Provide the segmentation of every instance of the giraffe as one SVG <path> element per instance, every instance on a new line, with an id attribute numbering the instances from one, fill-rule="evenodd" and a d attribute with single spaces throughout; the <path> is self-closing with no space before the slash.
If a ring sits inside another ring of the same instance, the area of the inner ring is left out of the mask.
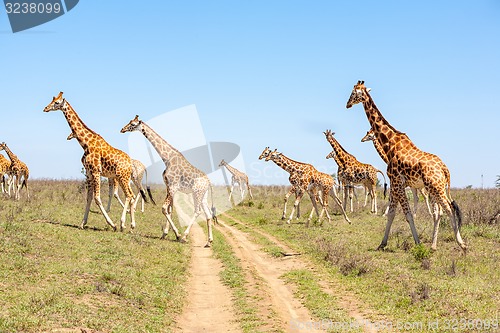
<path id="1" fill-rule="evenodd" d="M 336 161 L 338 160 L 343 165 L 339 165 L 342 169 L 343 176 L 346 182 L 350 185 L 362 184 L 364 186 L 368 189 L 365 199 L 366 203 L 366 196 L 370 194 L 371 200 L 371 213 L 377 214 L 376 188 L 377 180 L 377 173 L 381 173 L 384 178 L 384 197 L 385 195 L 387 186 L 383 172 L 375 168 L 369 164 L 359 162 L 355 157 L 347 152 L 334 137 L 334 133 L 327 129 L 324 133 L 334 152 L 337 157 Z M 346 208 L 347 194 L 348 189 L 344 186 L 344 209 Z"/>
<path id="2" fill-rule="evenodd" d="M 342 162 L 335 153 L 335 151 L 331 151 L 326 157 L 326 159 L 330 159 L 330 158 L 334 159 L 338 166 L 337 172 L 337 176 L 339 183 L 339 192 L 341 188 L 348 188 L 348 194 L 350 205 L 350 212 L 353 212 L 353 197 L 357 197 L 354 186 L 349 184 L 348 180 L 345 176 L 343 169 L 343 164 Z M 368 191 L 365 186 L 365 200 L 364 207 L 366 206 L 367 202 Z M 343 200 L 347 200 L 346 198 Z"/>
<path id="3" fill-rule="evenodd" d="M 219 167 L 225 166 L 228 171 L 232 174 L 231 184 L 231 188 L 229 196 L 229 201 L 231 201 L 231 196 L 233 192 L 234 186 L 237 182 L 240 188 L 241 197 L 242 201 L 244 197 L 244 189 L 243 185 L 245 184 L 248 190 L 251 199 L 253 199 L 253 195 L 252 195 L 248 177 L 246 174 L 229 165 L 224 159 L 222 159 L 219 165 Z"/>
<path id="4" fill-rule="evenodd" d="M 428 209 L 429 214 L 432 216 L 432 210 L 429 203 L 429 198 L 427 192 L 426 192 L 422 182 L 415 185 L 421 187 L 412 187 L 411 189 L 414 201 L 414 206 L 413 215 L 415 219 L 416 217 L 417 210 L 418 204 L 418 200 L 417 189 L 424 198 Z M 379 155 L 386 164 L 389 162 L 387 156 L 382 147 L 376 138 L 374 133 L 371 128 L 367 133 L 361 140 L 361 142 L 372 141 L 375 148 Z M 389 209 L 389 205 L 388 205 L 383 215 L 383 217 L 387 215 Z"/>
<path id="5" fill-rule="evenodd" d="M 386 120 L 378 109 L 369 93 L 370 89 L 365 87 L 364 81 L 359 81 L 354 86 L 345 108 L 351 108 L 354 104 L 362 103 L 365 113 L 377 140 L 381 145 L 388 158 L 387 173 L 391 183 L 389 211 L 387 215 L 387 222 L 383 240 L 377 249 L 383 249 L 387 244 L 391 226 L 395 216 L 397 204 L 400 203 L 416 244 L 420 243 L 413 217 L 405 192 L 406 186 L 415 187 L 421 180 L 433 203 L 438 204 L 445 211 L 448 216 L 456 241 L 465 254 L 467 247 L 460 234 L 461 214 L 458 204 L 451 197 L 450 192 L 446 190 L 448 181 L 447 179 L 446 166 L 438 156 L 419 150 L 406 134 L 397 130 Z M 441 210 L 434 205 L 434 228 L 431 249 L 436 250 Z"/>
<path id="6" fill-rule="evenodd" d="M 10 170 L 11 162 L 6 158 L 2 155 L 0 155 L 0 174 L 1 180 L 0 178 L 1 185 L 1 189 L 2 193 L 7 193 L 6 185 L 5 181 L 5 177 L 10 177 Z M 8 178 L 6 183 L 10 183 L 10 178 Z"/>
<path id="7" fill-rule="evenodd" d="M 275 150 L 265 159 L 271 160 L 280 167 L 291 174 L 295 174 L 294 180 L 297 180 L 297 185 L 301 191 L 296 199 L 295 203 L 287 223 L 290 223 L 295 209 L 300 201 L 303 194 L 307 191 L 313 204 L 314 209 L 318 216 L 318 221 L 320 222 L 323 215 L 325 212 L 329 222 L 331 222 L 331 218 L 328 212 L 328 197 L 330 194 L 341 209 L 345 220 L 349 223 L 351 223 L 346 214 L 336 193 L 334 180 L 330 175 L 317 171 L 312 165 L 305 163 L 295 161 L 287 157 L 283 154 Z M 317 204 L 318 200 L 322 206 L 321 213 L 318 213 Z M 306 223 L 307 228 L 312 217 L 313 211 L 312 210 Z M 318 196 L 319 192 L 321 192 L 321 196 Z"/>
<path id="8" fill-rule="evenodd" d="M 293 174 L 290 174 L 289 179 L 290 185 L 291 183 L 291 187 L 289 190 L 286 194 L 284 200 L 284 207 L 281 219 L 283 220 L 286 219 L 286 213 L 287 203 L 289 198 L 293 193 L 297 199 L 297 197 L 300 189 L 297 184 L 298 180 L 297 181 L 297 176 Z M 259 157 L 259 161 L 260 160 L 264 159 L 266 162 L 269 161 L 268 157 L 273 151 L 268 147 L 266 147 L 263 151 Z M 300 202 L 297 206 L 296 213 L 297 220 L 300 216 Z"/>
<path id="9" fill-rule="evenodd" d="M 121 133 L 139 131 L 147 138 L 158 153 L 165 164 L 166 168 L 163 173 L 163 177 L 166 187 L 166 196 L 162 208 L 162 212 L 166 218 L 166 224 L 161 238 L 164 239 L 167 235 L 170 227 L 172 227 L 177 239 L 183 242 L 186 242 L 192 225 L 197 217 L 203 212 L 207 221 L 208 233 L 208 239 L 205 247 L 210 247 L 213 241 L 212 227 L 213 221 L 216 221 L 215 212 L 215 208 L 210 209 L 207 202 L 208 192 L 211 188 L 211 184 L 207 175 L 203 172 L 189 163 L 187 159 L 176 149 L 159 135 L 147 124 L 137 116 L 121 129 Z M 172 219 L 173 205 L 174 196 L 177 192 L 192 193 L 194 205 L 194 216 L 188 225 L 182 238 Z"/>
<path id="10" fill-rule="evenodd" d="M 9 194 L 10 196 L 10 189 L 11 183 L 14 187 L 14 196 L 16 200 L 20 200 L 20 190 L 24 187 L 26 187 L 28 201 L 30 197 L 28 186 L 29 170 L 26 164 L 23 162 L 10 150 L 5 142 L 1 142 L 0 145 L 0 151 L 3 150 L 7 153 L 11 163 L 10 166 L 10 171 Z"/>
<path id="11" fill-rule="evenodd" d="M 116 227 L 103 206 L 100 195 L 100 179 L 101 175 L 108 178 L 115 178 L 125 194 L 126 198 L 120 221 L 121 221 L 120 230 L 125 230 L 126 215 L 130 205 L 131 229 L 135 228 L 135 214 L 134 195 L 129 184 L 132 172 L 132 166 L 130 157 L 124 152 L 115 148 L 110 145 L 98 134 L 92 130 L 84 123 L 70 104 L 63 96 L 63 92 L 61 92 L 42 110 L 46 112 L 61 110 L 65 117 L 71 130 L 82 147 L 84 151 L 84 155 L 82 159 L 83 166 L 85 167 L 88 185 L 86 208 L 80 228 L 83 229 L 87 223 L 92 197 L 99 208 L 107 223 L 116 232 Z M 143 192 L 141 195 L 145 196 Z"/>
<path id="12" fill-rule="evenodd" d="M 143 163 L 138 160 L 132 159 L 131 158 L 132 168 L 131 182 L 137 187 L 138 192 L 143 193 L 145 192 L 142 184 L 142 180 L 145 173 L 146 177 L 146 185 L 148 194 L 153 204 L 156 204 L 152 196 L 150 189 L 148 185 L 147 176 L 147 172 L 146 168 Z M 106 210 L 109 214 L 111 205 L 112 197 L 114 196 L 123 208 L 124 204 L 118 194 L 118 184 L 116 178 L 108 178 L 109 189 L 108 194 L 109 192 L 108 204 Z M 141 212 L 144 212 L 144 207 L 145 199 L 143 195 L 135 197 L 135 205 L 137 205 L 139 199 L 141 199 Z M 76 137 L 73 131 L 68 135 L 67 140 L 72 140 Z M 84 163 L 85 154 L 82 158 L 82 163 Z"/>

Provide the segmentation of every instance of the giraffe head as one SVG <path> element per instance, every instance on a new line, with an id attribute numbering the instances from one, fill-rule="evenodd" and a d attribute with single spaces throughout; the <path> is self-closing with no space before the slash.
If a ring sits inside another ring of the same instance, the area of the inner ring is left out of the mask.
<path id="1" fill-rule="evenodd" d="M 361 140 L 361 142 L 372 141 L 373 141 L 377 138 L 375 138 L 375 134 L 373 130 L 371 128 L 369 131 L 368 130 L 366 134 Z"/>
<path id="2" fill-rule="evenodd" d="M 3 143 L 0 143 L 0 151 L 5 150 L 7 146 L 5 142 L 1 142 Z"/>
<path id="3" fill-rule="evenodd" d="M 70 140 L 76 138 L 75 134 L 76 133 L 72 132 L 68 135 L 67 140 Z"/>
<path id="4" fill-rule="evenodd" d="M 364 81 L 359 81 L 355 84 L 348 101 L 346 105 L 346 108 L 350 108 L 354 105 L 360 103 L 361 103 L 368 99 L 368 93 L 371 89 L 370 88 L 366 88 L 364 84 Z"/>
<path id="5" fill-rule="evenodd" d="M 63 97 L 63 92 L 60 92 L 57 97 L 53 97 L 52 101 L 45 107 L 43 111 L 46 112 L 59 110 L 63 110 L 62 109 L 65 104 L 65 100 Z"/>
<path id="6" fill-rule="evenodd" d="M 335 134 L 335 132 L 333 132 L 330 130 L 325 130 L 327 131 L 323 132 L 328 140 L 328 138 L 332 138 Z"/>
<path id="7" fill-rule="evenodd" d="M 225 159 L 222 159 L 219 165 L 219 167 L 221 167 L 225 165 L 226 164 L 228 164 L 223 160 Z"/>
<path id="8" fill-rule="evenodd" d="M 127 132 L 131 132 L 140 130 L 142 122 L 143 121 L 139 120 L 139 116 L 137 114 L 134 119 L 133 119 L 126 125 L 122 128 L 120 132 L 123 133 Z"/>
<path id="9" fill-rule="evenodd" d="M 270 148 L 268 147 L 266 147 L 263 151 L 259 157 L 259 161 L 260 160 L 265 158 L 267 162 L 267 158 L 271 152 Z"/>
<path id="10" fill-rule="evenodd" d="M 270 160 L 275 161 L 275 162 L 280 160 L 281 158 L 282 153 L 278 152 L 276 148 L 274 151 L 270 152 L 270 154 L 266 157 L 265 161 L 269 161 Z"/>
<path id="11" fill-rule="evenodd" d="M 331 151 L 326 157 L 326 159 L 330 159 L 334 158 L 335 154 L 335 151 Z"/>

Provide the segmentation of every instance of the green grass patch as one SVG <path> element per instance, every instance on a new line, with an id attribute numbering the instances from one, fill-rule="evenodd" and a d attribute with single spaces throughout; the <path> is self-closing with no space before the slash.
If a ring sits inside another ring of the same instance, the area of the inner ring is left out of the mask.
<path id="1" fill-rule="evenodd" d="M 459 205 L 464 217 L 461 232 L 469 248 L 467 255 L 463 255 L 454 239 L 453 232 L 445 215 L 440 224 L 437 252 L 429 252 L 432 236 L 433 222 L 424 205 L 420 205 L 416 220 L 416 227 L 423 245 L 415 246 L 408 226 L 399 208 L 393 224 L 387 247 L 383 252 L 375 250 L 380 243 L 384 233 L 386 218 L 372 215 L 360 205 L 354 212 L 349 214 L 352 224 L 345 223 L 334 204 L 330 204 L 333 214 L 332 223 L 324 222 L 322 226 L 313 225 L 305 229 L 306 216 L 302 216 L 298 221 L 294 219 L 291 225 L 282 224 L 281 218 L 283 198 L 286 192 L 286 187 L 263 187 L 254 187 L 254 200 L 258 206 L 262 202 L 265 209 L 257 210 L 246 207 L 236 207 L 227 213 L 254 228 L 258 228 L 273 235 L 293 249 L 313 261 L 318 269 L 328 272 L 327 278 L 340 284 L 355 295 L 361 302 L 387 320 L 406 322 L 420 321 L 424 323 L 437 320 L 448 321 L 467 319 L 493 320 L 498 318 L 500 306 L 500 284 L 500 270 L 496 269 L 500 260 L 500 228 L 489 220 L 500 205 L 500 190 L 452 190 L 452 195 Z M 301 202 L 301 212 L 308 212 L 312 204 L 306 199 Z M 382 212 L 386 203 L 379 194 L 378 211 Z M 261 221 L 264 215 L 267 221 Z M 447 331 L 443 329 L 434 332 Z"/>
<path id="2" fill-rule="evenodd" d="M 349 318 L 349 314 L 343 308 L 338 305 L 338 299 L 322 290 L 321 286 L 317 283 L 316 276 L 311 272 L 307 270 L 293 270 L 283 275 L 283 279 L 288 283 L 293 284 L 296 288 L 296 295 L 317 319 L 315 322 L 320 322 L 325 324 L 324 328 L 329 328 L 329 331 L 336 332 L 335 327 L 335 323 L 342 324 L 353 323 L 349 332 L 362 332 L 361 328 L 356 328 L 355 324 L 352 319 Z"/>
<path id="3" fill-rule="evenodd" d="M 160 240 L 161 230 L 160 225 L 164 220 L 160 207 L 147 204 L 145 213 L 136 212 L 137 227 L 133 234 L 129 233 L 131 219 L 127 219 L 127 232 L 113 232 L 106 224 L 102 215 L 97 213 L 97 208 L 93 203 L 87 229 L 79 230 L 84 211 L 85 194 L 78 191 L 79 181 L 30 181 L 31 200 L 14 201 L 4 197 L 0 203 L 0 313 L 0 332 L 34 332 L 83 328 L 106 332 L 168 332 L 184 304 L 185 292 L 184 288 L 190 254 L 189 246 L 170 240 Z M 110 215 L 114 222 L 118 224 L 122 209 L 114 199 Z M 107 186 L 103 186 L 103 201 L 107 204 Z"/>
<path id="4" fill-rule="evenodd" d="M 266 324 L 259 316 L 256 304 L 247 290 L 247 283 L 243 269 L 240 264 L 240 260 L 234 254 L 231 247 L 227 242 L 224 236 L 216 229 L 213 230 L 214 238 L 212 247 L 216 258 L 222 261 L 224 267 L 220 274 L 221 279 L 224 284 L 231 288 L 234 298 L 236 313 L 240 326 L 244 332 L 259 332 L 259 328 Z"/>

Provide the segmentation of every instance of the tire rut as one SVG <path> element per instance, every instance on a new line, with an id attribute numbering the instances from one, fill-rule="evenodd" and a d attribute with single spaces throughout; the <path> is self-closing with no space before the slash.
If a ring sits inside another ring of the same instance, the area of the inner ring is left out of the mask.
<path id="1" fill-rule="evenodd" d="M 364 332 L 371 333 L 379 332 L 378 331 L 375 324 L 368 318 L 375 313 L 373 311 L 367 310 L 367 306 L 362 306 L 360 301 L 353 295 L 348 292 L 338 283 L 325 279 L 321 277 L 318 282 L 325 293 L 332 295 L 338 299 L 338 304 L 347 311 L 350 317 L 354 319 L 357 323 L 361 323 L 361 326 Z M 296 251 L 292 249 L 287 245 L 272 235 L 258 229 L 254 228 L 252 230 L 257 233 L 266 238 L 280 247 L 287 253 L 295 253 Z M 295 263 L 296 269 L 307 269 L 313 271 L 317 274 L 317 271 L 312 263 L 308 260 L 304 258 L 300 258 L 293 256 L 295 257 L 284 257 L 288 260 L 293 259 Z M 222 217 L 228 218 L 243 226 L 250 227 L 249 225 L 233 217 L 226 213 L 222 213 Z M 239 233 L 244 233 L 235 228 L 224 225 L 232 230 L 238 230 Z"/>

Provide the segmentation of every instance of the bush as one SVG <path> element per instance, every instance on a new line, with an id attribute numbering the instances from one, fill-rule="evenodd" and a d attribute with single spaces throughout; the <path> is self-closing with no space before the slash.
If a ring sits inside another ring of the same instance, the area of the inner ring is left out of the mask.
<path id="1" fill-rule="evenodd" d="M 423 243 L 422 243 L 415 245 L 411 250 L 412 255 L 414 256 L 416 260 L 421 261 L 428 259 L 430 256 L 430 249 L 426 247 Z"/>

